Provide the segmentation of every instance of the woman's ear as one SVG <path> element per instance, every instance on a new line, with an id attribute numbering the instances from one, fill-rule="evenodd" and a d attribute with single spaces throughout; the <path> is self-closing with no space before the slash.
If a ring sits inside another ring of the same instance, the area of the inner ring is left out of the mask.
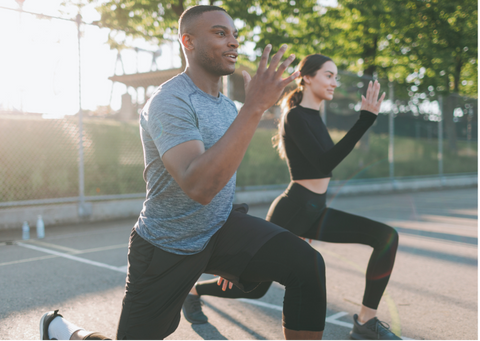
<path id="1" fill-rule="evenodd" d="M 304 85 L 305 84 L 310 84 L 311 82 L 310 76 L 306 75 L 302 77 Z"/>

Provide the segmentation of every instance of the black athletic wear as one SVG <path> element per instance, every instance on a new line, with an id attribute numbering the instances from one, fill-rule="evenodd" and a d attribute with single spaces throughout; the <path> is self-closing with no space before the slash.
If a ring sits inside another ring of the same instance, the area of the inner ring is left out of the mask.
<path id="1" fill-rule="evenodd" d="M 204 250 L 194 255 L 180 255 L 169 253 L 149 243 L 139 236 L 134 230 L 131 235 L 129 249 L 127 282 L 117 334 L 117 339 L 163 339 L 175 330 L 179 322 L 182 305 L 190 290 L 202 273 L 217 274 L 231 281 L 246 291 L 252 290 L 262 281 L 278 281 L 286 286 L 284 318 L 284 323 L 288 329 L 294 329 L 298 325 L 310 330 L 323 331 L 326 310 L 324 262 L 319 253 L 297 237 L 284 229 L 262 219 L 233 210 L 225 224 L 212 237 Z M 299 311 L 318 311 L 315 322 L 309 318 L 304 320 Z M 309 297 L 309 300 L 296 300 L 298 296 Z M 309 257 L 312 261 L 304 262 L 303 257 Z M 286 244 L 290 245 L 288 253 L 285 249 Z"/>
<path id="2" fill-rule="evenodd" d="M 286 115 L 284 119 L 284 124 L 281 134 L 283 141 L 287 158 L 287 162 L 292 180 L 328 178 L 332 176 L 332 171 L 353 149 L 355 145 L 378 116 L 368 111 L 361 111 L 359 119 L 344 137 L 336 144 L 334 144 L 317 110 L 297 106 L 290 110 Z"/>
<path id="3" fill-rule="evenodd" d="M 372 246 L 373 251 L 368 264 L 366 276 L 366 283 L 363 300 L 363 305 L 376 310 L 383 294 L 393 268 L 398 242 L 398 233 L 388 225 L 359 216 L 325 207 L 326 194 L 316 194 L 293 181 L 284 193 L 273 202 L 267 216 L 268 220 L 291 231 L 297 235 L 307 238 L 328 242 L 339 243 L 357 243 Z M 196 289 L 199 295 L 208 295 L 229 298 L 261 298 L 268 290 L 272 283 L 263 283 L 251 292 L 245 293 L 236 287 L 222 291 L 220 286 L 216 285 L 216 280 L 211 280 L 198 283 Z"/>
<path id="4" fill-rule="evenodd" d="M 388 225 L 359 216 L 326 207 L 326 194 L 317 194 L 296 183 L 292 182 L 285 192 L 273 202 L 267 215 L 267 220 L 283 227 L 302 237 L 333 243 L 357 243 L 371 246 L 373 250 L 367 267 L 366 278 L 366 283 L 363 300 L 363 305 L 376 310 L 384 292 L 392 271 L 398 244 L 398 233 Z"/>
<path id="5" fill-rule="evenodd" d="M 292 181 L 284 193 L 272 203 L 266 219 L 302 237 L 336 243 L 357 243 L 372 246 L 373 250 L 367 269 L 363 305 L 373 309 L 377 309 L 393 268 L 398 242 L 398 233 L 387 225 L 365 218 L 326 207 L 326 194 L 317 194 Z M 325 178 L 331 176 L 331 172 L 339 162 L 345 158 L 377 116 L 367 111 L 362 111 L 359 119 L 341 141 L 334 145 L 317 110 L 296 106 L 286 116 L 282 133 L 292 180 Z M 230 298 L 261 298 L 268 290 L 272 283 L 265 282 L 249 293 L 245 293 L 235 287 L 223 291 L 213 280 L 198 283 L 195 288 L 199 294 Z"/>

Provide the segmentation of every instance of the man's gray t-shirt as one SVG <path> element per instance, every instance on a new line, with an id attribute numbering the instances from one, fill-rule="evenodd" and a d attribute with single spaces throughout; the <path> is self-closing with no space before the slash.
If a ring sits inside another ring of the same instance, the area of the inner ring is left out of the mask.
<path id="1" fill-rule="evenodd" d="M 200 90 L 186 74 L 182 73 L 161 85 L 146 105 L 140 116 L 140 130 L 144 152 L 145 167 L 144 176 L 147 192 L 144 204 L 135 228 L 139 235 L 152 244 L 168 252 L 184 255 L 194 254 L 203 250 L 212 236 L 219 230 L 226 221 L 232 209 L 236 180 L 236 173 L 227 184 L 213 199 L 208 205 L 203 205 L 191 199 L 186 195 L 166 169 L 161 158 L 169 149 L 187 141 L 196 140 L 202 141 L 207 151 L 221 138 L 237 116 L 237 110 L 233 102 L 222 94 L 217 97 L 212 96 Z"/>

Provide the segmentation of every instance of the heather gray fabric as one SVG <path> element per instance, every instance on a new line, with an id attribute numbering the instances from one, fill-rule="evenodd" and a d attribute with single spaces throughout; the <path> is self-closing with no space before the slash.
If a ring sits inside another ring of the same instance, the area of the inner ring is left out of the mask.
<path id="1" fill-rule="evenodd" d="M 236 173 L 208 205 L 203 205 L 189 198 L 182 190 L 165 168 L 161 158 L 163 154 L 176 145 L 193 140 L 202 140 L 206 150 L 213 146 L 224 134 L 236 117 L 237 110 L 233 102 L 222 94 L 216 98 L 200 90 L 186 74 L 182 73 L 161 85 L 143 109 L 140 118 L 140 130 L 144 152 L 145 168 L 144 174 L 147 190 L 146 199 L 135 228 L 139 235 L 152 244 L 168 252 L 184 255 L 195 254 L 203 250 L 211 237 L 225 222 L 231 212 L 236 182 Z"/>

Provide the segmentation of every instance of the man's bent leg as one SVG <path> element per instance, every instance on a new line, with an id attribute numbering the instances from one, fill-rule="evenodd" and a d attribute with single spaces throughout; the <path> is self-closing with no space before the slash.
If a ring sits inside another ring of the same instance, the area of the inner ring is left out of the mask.
<path id="1" fill-rule="evenodd" d="M 275 236 L 262 246 L 250 261 L 240 277 L 240 281 L 254 282 L 275 281 L 285 285 L 285 294 L 283 315 L 284 336 L 289 339 L 318 339 L 322 337 L 325 324 L 326 310 L 325 266 L 322 256 L 307 243 L 289 232 L 285 232 Z"/>
<path id="2" fill-rule="evenodd" d="M 178 255 L 166 252 L 148 243 L 133 231 L 131 236 L 128 259 L 129 263 L 125 296 L 124 296 L 117 334 L 117 339 L 162 339 L 174 332 L 179 323 L 181 307 L 190 289 L 203 272 L 208 261 L 211 247 L 210 243 L 203 252 L 190 256 Z"/>

